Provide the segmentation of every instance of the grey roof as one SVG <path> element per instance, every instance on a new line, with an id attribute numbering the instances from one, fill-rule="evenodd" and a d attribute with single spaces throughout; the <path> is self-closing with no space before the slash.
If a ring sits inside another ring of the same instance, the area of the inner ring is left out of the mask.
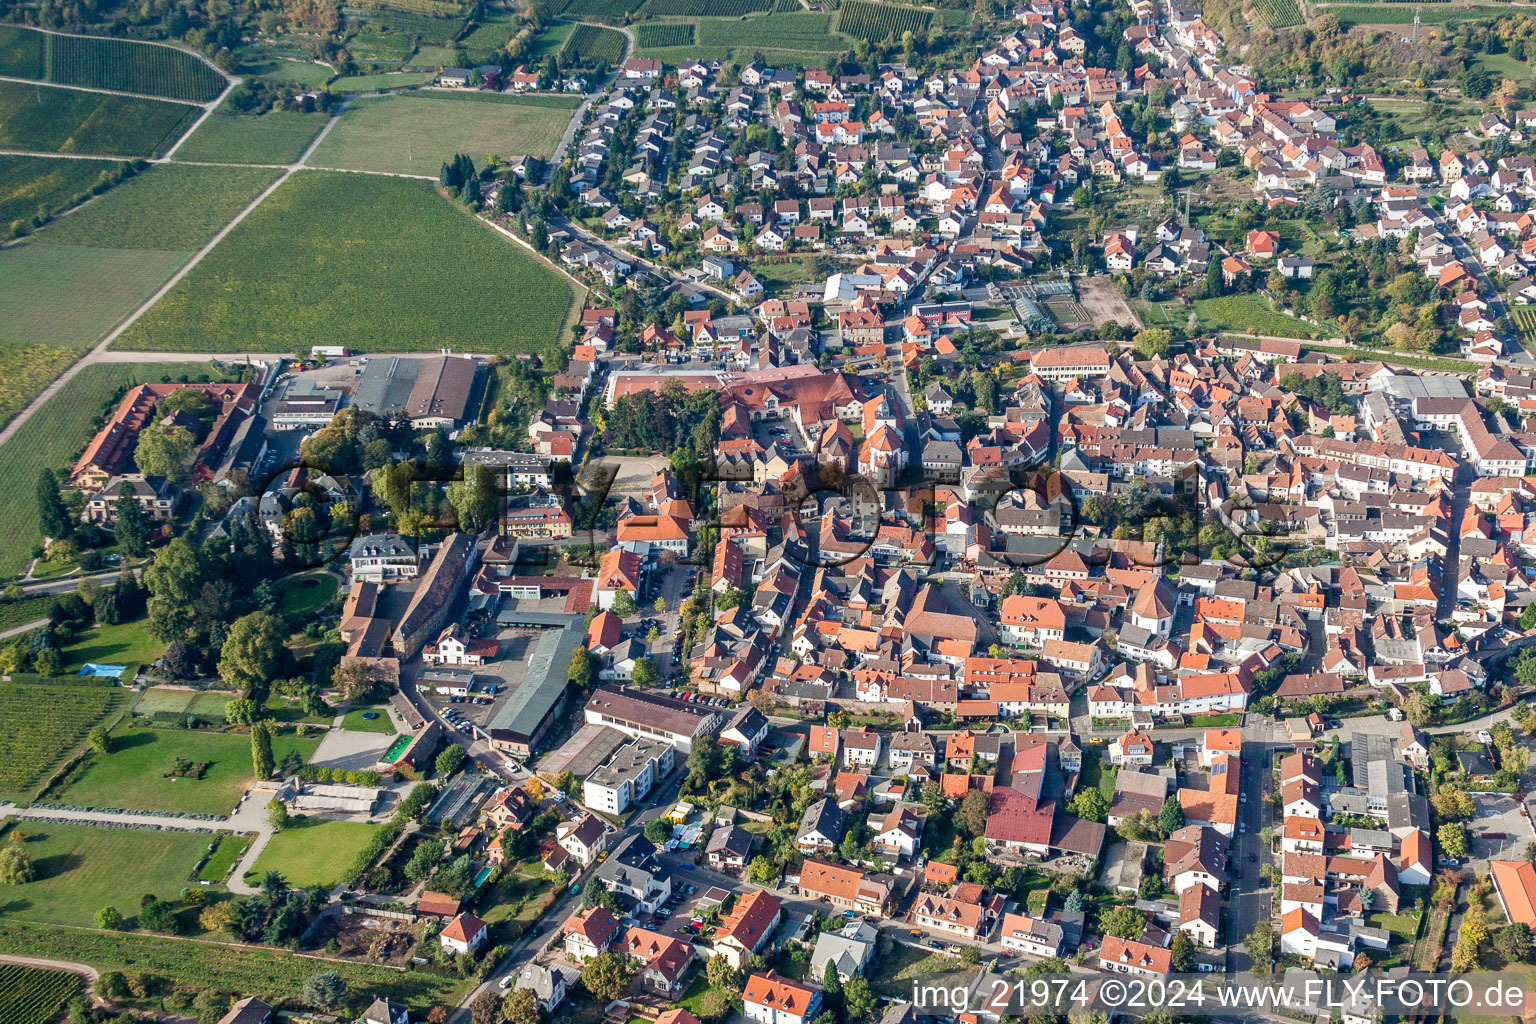
<path id="1" fill-rule="evenodd" d="M 356 537 L 349 550 L 349 558 L 353 560 L 366 557 L 415 557 L 416 553 L 414 545 L 404 537 L 397 534 L 373 534 Z"/>
<path id="2" fill-rule="evenodd" d="M 359 381 L 353 397 L 353 405 L 361 410 L 383 417 L 393 416 L 404 409 L 409 398 L 422 364 L 422 359 L 399 357 L 379 357 L 369 361 Z"/>
<path id="3" fill-rule="evenodd" d="M 819 979 L 824 975 L 827 965 L 832 964 L 839 977 L 850 977 L 860 973 L 868 959 L 872 948 L 869 943 L 834 932 L 822 932 L 818 936 L 812 956 L 810 977 Z"/>
<path id="4" fill-rule="evenodd" d="M 822 836 L 835 842 L 842 837 L 846 816 L 831 797 L 825 797 L 809 805 L 803 815 L 797 835 L 798 840 L 813 832 L 817 832 Z"/>
<path id="5" fill-rule="evenodd" d="M 560 627 L 546 630 L 539 635 L 526 657 L 522 682 L 498 708 L 486 727 L 493 737 L 512 738 L 530 741 L 545 719 L 563 699 L 569 682 L 568 667 L 575 650 L 585 642 L 585 625 L 583 616 L 542 613 L 554 621 L 536 624 Z"/>

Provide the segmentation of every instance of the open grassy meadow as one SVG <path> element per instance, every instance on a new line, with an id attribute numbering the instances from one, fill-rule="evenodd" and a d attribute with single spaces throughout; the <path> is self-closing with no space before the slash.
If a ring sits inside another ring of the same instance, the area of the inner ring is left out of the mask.
<path id="1" fill-rule="evenodd" d="M 293 823 L 270 838 L 254 865 L 253 874 L 258 879 L 270 871 L 279 871 L 292 887 L 335 886 L 382 825 L 307 818 Z"/>
<path id="2" fill-rule="evenodd" d="M 442 164 L 458 153 L 467 153 L 481 166 L 489 154 L 508 156 L 522 154 L 545 157 L 551 156 L 580 98 L 572 97 L 569 105 L 531 104 L 496 95 L 417 93 L 360 99 L 349 104 L 334 127 L 310 157 L 309 164 L 316 167 L 436 176 Z"/>
<path id="3" fill-rule="evenodd" d="M 229 168 L 164 164 L 155 166 L 101 196 L 78 213 L 64 218 L 38 235 L 38 240 L 50 244 L 136 250 L 167 250 L 191 253 L 202 246 L 279 175 L 275 169 L 238 167 Z"/>
<path id="4" fill-rule="evenodd" d="M 86 367 L 33 415 L 7 444 L 0 445 L 0 474 L 13 481 L 35 481 L 41 469 L 67 468 L 96 430 L 94 421 L 105 403 L 122 387 L 144 382 L 210 374 L 212 367 L 206 363 L 100 364 Z M 32 487 L 17 486 L 0 489 L 0 516 L 11 526 L 0 534 L 0 577 L 9 577 L 21 570 L 41 537 L 36 524 L 36 511 Z M 13 383 L 0 372 L 0 395 L 7 395 Z M 4 278 L 5 254 L 0 254 L 0 282 Z M 0 287 L 0 308 L 9 289 Z M 65 350 L 71 360 L 78 353 Z M 103 252 L 83 248 L 80 252 Z"/>
<path id="5" fill-rule="evenodd" d="M 56 158 L 0 155 L 0 238 L 10 234 L 8 227 L 16 221 L 29 222 L 35 216 L 50 217 L 86 198 L 104 173 L 115 166 L 110 161 L 62 160 Z"/>
<path id="6" fill-rule="evenodd" d="M 0 826 L 7 836 L 15 828 L 24 834 L 23 848 L 32 856 L 37 878 L 21 886 L 0 884 L 0 902 L 11 919 L 90 927 L 94 925 L 94 913 L 105 906 L 115 906 L 125 918 L 133 918 L 145 893 L 173 899 L 192 881 L 192 871 L 214 836 L 203 833 L 68 825 L 13 819 Z"/>
<path id="7" fill-rule="evenodd" d="M 147 630 L 147 619 L 140 619 L 113 625 L 95 625 L 76 636 L 72 643 L 63 648 L 64 664 L 63 671 L 65 675 L 76 674 L 86 664 L 126 665 L 122 678 L 131 680 L 139 666 L 151 663 L 164 651 L 165 645 L 149 636 Z"/>
<path id="8" fill-rule="evenodd" d="M 179 351 L 286 351 L 321 340 L 366 352 L 417 351 L 446 347 L 470 351 L 553 351 L 574 298 L 568 282 L 555 270 L 441 198 L 430 183 L 365 175 L 301 172 L 284 183 L 115 344 L 120 348 Z"/>
<path id="9" fill-rule="evenodd" d="M 233 113 L 221 108 L 197 129 L 176 152 L 174 159 L 195 162 L 258 164 L 288 164 L 296 162 L 325 125 L 327 118 L 323 113 L 306 114 L 295 111 L 271 111 L 258 115 Z"/>
<path id="10" fill-rule="evenodd" d="M 153 157 L 163 154 L 193 123 L 201 110 L 194 105 L 0 80 L 0 148 L 92 155 Z"/>
<path id="11" fill-rule="evenodd" d="M 67 756 L 82 745 L 90 729 L 123 704 L 125 691 L 117 687 L 71 682 L 44 683 L 0 682 L 0 732 L 6 739 L 0 750 L 0 800 L 29 799 L 51 771 L 58 767 Z"/>
<path id="12" fill-rule="evenodd" d="M 81 806 L 228 814 L 253 776 L 250 738 L 247 734 L 164 728 L 144 728 L 121 725 L 112 732 L 112 751 L 104 757 L 93 755 L 60 793 L 54 795 L 57 802 Z M 318 745 L 318 739 L 282 734 L 272 737 L 275 760 L 281 761 L 291 749 L 307 760 Z M 168 775 L 178 757 L 207 766 L 200 778 L 177 778 Z"/>

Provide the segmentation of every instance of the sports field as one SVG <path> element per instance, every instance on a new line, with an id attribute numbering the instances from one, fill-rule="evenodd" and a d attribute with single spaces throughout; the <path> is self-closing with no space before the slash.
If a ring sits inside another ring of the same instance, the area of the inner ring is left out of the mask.
<path id="1" fill-rule="evenodd" d="M 8 918 L 94 928 L 94 914 L 103 907 L 114 905 L 130 924 L 144 894 L 173 899 L 192 881 L 190 874 L 214 836 L 199 833 L 54 824 L 12 818 L 0 827 L 7 836 L 15 828 L 24 834 L 23 848 L 31 855 L 38 877 L 21 886 L 0 884 L 0 902 L 6 906 Z"/>
<path id="2" fill-rule="evenodd" d="M 0 800 L 29 799 L 56 767 L 85 740 L 88 731 L 124 702 L 121 688 L 89 684 L 0 682 L 0 733 L 7 738 L 0 750 Z"/>
<path id="3" fill-rule="evenodd" d="M 23 226 L 39 215 L 46 218 L 72 205 L 89 194 L 103 174 L 118 165 L 110 161 L 65 160 L 56 158 L 0 155 L 0 239 L 13 234 L 9 227 L 15 222 Z"/>
<path id="4" fill-rule="evenodd" d="M 192 380 L 211 371 L 209 363 L 104 363 L 86 367 L 24 423 L 12 439 L 0 447 L 0 479 L 36 482 L 41 469 L 67 468 L 93 434 L 92 419 L 101 411 L 104 403 L 122 386 L 189 375 Z M 40 542 L 33 488 L 19 485 L 0 489 L 0 519 L 11 525 L 0 533 L 0 577 L 8 578 L 23 568 L 33 547 Z M 0 395 L 8 394 L 6 385 L 15 383 L 6 378 L 0 361 Z M 4 277 L 5 253 L 0 254 L 0 282 Z M 67 349 L 63 351 L 66 362 L 76 357 L 78 353 Z M 9 400 L 11 416 L 17 407 L 15 397 Z M 106 250 L 78 249 L 82 253 L 100 253 Z M 0 360 L 5 352 L 25 350 L 0 348 Z M 8 290 L 0 288 L 0 297 Z"/>
<path id="5" fill-rule="evenodd" d="M 339 883 L 342 875 L 354 862 L 381 826 L 357 822 L 333 821 L 310 818 L 294 823 L 272 836 L 256 861 L 253 871 L 254 877 L 259 878 L 269 871 L 279 871 L 292 886 L 305 887 L 317 885 L 329 887 Z"/>
<path id="6" fill-rule="evenodd" d="M 123 725 L 112 732 L 113 750 L 104 757 L 93 755 L 88 765 L 56 797 L 56 802 L 82 806 L 220 814 L 228 814 L 253 776 L 250 738 L 247 734 L 163 728 L 142 728 Z M 273 737 L 273 755 L 278 762 L 292 749 L 307 760 L 318 745 L 318 739 L 282 734 Z M 207 767 L 199 779 L 167 776 L 178 757 Z"/>
<path id="7" fill-rule="evenodd" d="M 0 147 L 30 151 L 119 156 L 160 156 L 191 126 L 202 110 L 192 105 L 0 80 Z"/>
<path id="8" fill-rule="evenodd" d="M 569 105 L 527 104 L 495 95 L 467 94 L 463 96 L 421 93 L 367 98 L 352 101 L 307 163 L 315 167 L 437 176 L 441 165 L 459 153 L 468 153 L 477 165 L 483 165 L 488 154 L 551 156 L 580 98 L 572 97 Z"/>
<path id="9" fill-rule="evenodd" d="M 259 115 L 228 113 L 222 109 L 206 119 L 176 152 L 174 159 L 193 162 L 268 164 L 288 164 L 296 162 L 325 125 L 327 118 L 323 113 L 306 114 L 293 111 L 272 111 Z"/>
<path id="10" fill-rule="evenodd" d="M 178 351 L 286 351 L 322 341 L 366 352 L 415 351 L 445 347 L 472 351 L 553 352 L 574 297 L 566 279 L 535 256 L 444 201 L 430 183 L 366 175 L 302 172 L 289 179 L 237 226 L 186 278 L 117 341 L 118 348 Z"/>

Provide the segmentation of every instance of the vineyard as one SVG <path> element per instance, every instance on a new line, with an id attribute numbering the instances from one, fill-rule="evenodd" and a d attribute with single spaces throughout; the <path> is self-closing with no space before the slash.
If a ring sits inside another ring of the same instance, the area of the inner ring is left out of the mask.
<path id="1" fill-rule="evenodd" d="M 80 976 L 66 972 L 46 970 L 9 964 L 0 964 L 0 1024 L 43 1024 L 55 1017 L 81 988 Z"/>
<path id="2" fill-rule="evenodd" d="M 43 34 L 26 29 L 7 25 L 0 25 L 0 75 L 31 79 L 41 79 L 43 74 Z"/>
<path id="3" fill-rule="evenodd" d="M 837 29 L 844 34 L 876 43 L 894 38 L 899 40 L 906 31 L 920 36 L 927 31 L 932 18 L 931 12 L 918 9 L 871 2 L 867 0 L 847 0 L 841 5 Z"/>
<path id="4" fill-rule="evenodd" d="M 1536 307 L 1526 306 L 1515 306 L 1510 309 L 1510 317 L 1520 334 L 1522 343 L 1528 350 L 1536 349 Z"/>
<path id="5" fill-rule="evenodd" d="M 582 24 L 575 28 L 561 53 L 562 64 L 580 67 L 593 67 L 600 61 L 611 67 L 622 61 L 625 41 L 622 34 L 615 30 Z"/>
<path id="6" fill-rule="evenodd" d="M 463 17 L 435 17 L 430 15 L 391 10 L 381 12 L 369 20 L 368 27 L 376 31 L 395 33 L 418 38 L 423 42 L 434 45 L 447 45 L 456 38 L 465 25 Z"/>
<path id="7" fill-rule="evenodd" d="M 45 774 L 57 766 L 95 724 L 118 703 L 120 695 L 116 689 L 62 683 L 34 684 L 0 683 L 0 733 L 6 736 L 6 743 L 0 757 L 0 795 L 10 798 L 27 796 L 42 781 Z"/>
<path id="8" fill-rule="evenodd" d="M 193 105 L 115 95 L 0 81 L 0 147 L 42 152 L 58 152 L 118 156 L 156 156 L 165 151 L 195 120 L 201 110 Z"/>
<path id="9" fill-rule="evenodd" d="M 207 102 L 217 97 L 224 89 L 227 80 L 218 71 L 194 56 L 168 46 L 105 38 L 63 35 L 47 35 L 46 81 L 64 85 L 85 86 L 195 102 Z"/>
<path id="10" fill-rule="evenodd" d="M 640 48 L 652 48 L 691 45 L 694 41 L 694 26 L 690 23 L 646 23 L 635 27 L 637 43 Z"/>
<path id="11" fill-rule="evenodd" d="M 573 18 L 595 18 L 621 21 L 630 13 L 639 9 L 644 0 L 568 0 L 558 13 L 562 16 Z"/>
<path id="12" fill-rule="evenodd" d="M 1297 0 L 1255 0 L 1255 5 L 1266 23 L 1273 28 L 1286 28 L 1303 24 L 1304 18 Z"/>
<path id="13" fill-rule="evenodd" d="M 699 42 L 701 46 L 737 46 L 820 52 L 836 52 L 845 48 L 847 41 L 832 33 L 830 14 L 803 12 L 774 14 L 765 17 L 736 21 L 706 20 L 699 23 Z"/>
<path id="14" fill-rule="evenodd" d="M 752 13 L 770 11 L 773 6 L 773 0 L 647 0 L 643 9 L 646 14 L 654 16 L 737 17 Z"/>

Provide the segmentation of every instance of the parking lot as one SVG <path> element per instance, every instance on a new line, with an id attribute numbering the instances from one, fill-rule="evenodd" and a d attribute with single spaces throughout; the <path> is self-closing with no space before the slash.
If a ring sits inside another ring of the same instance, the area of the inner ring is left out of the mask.
<path id="1" fill-rule="evenodd" d="M 1474 861 L 1494 859 L 1524 859 L 1525 846 L 1536 839 L 1531 822 L 1521 811 L 1519 803 L 1511 797 L 1499 796 L 1476 796 L 1477 809 L 1473 819 L 1466 825 L 1471 855 Z"/>

